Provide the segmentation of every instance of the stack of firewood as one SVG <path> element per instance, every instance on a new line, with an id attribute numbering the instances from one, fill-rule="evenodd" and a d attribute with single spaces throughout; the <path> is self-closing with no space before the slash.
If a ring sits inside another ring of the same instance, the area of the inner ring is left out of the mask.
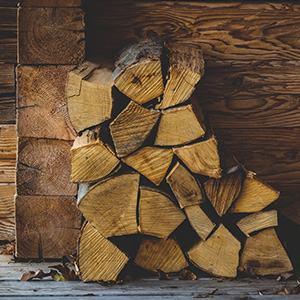
<path id="1" fill-rule="evenodd" d="M 67 93 L 69 118 L 78 135 L 72 149 L 72 181 L 79 183 L 78 206 L 86 220 L 78 245 L 78 263 L 82 281 L 114 281 L 129 262 L 152 272 L 176 273 L 192 264 L 207 273 L 223 277 L 237 277 L 237 271 L 251 270 L 258 275 L 276 274 L 292 270 L 292 265 L 274 230 L 277 225 L 277 212 L 268 208 L 279 196 L 279 192 L 258 180 L 255 175 L 233 160 L 221 154 L 216 140 L 192 94 L 196 85 L 204 73 L 204 62 L 201 50 L 189 45 L 174 43 L 163 46 L 158 42 L 146 41 L 125 48 L 115 65 L 105 59 L 94 59 L 85 62 L 69 74 Z M 133 258 L 116 243 L 119 236 L 123 243 L 133 235 L 139 236 L 140 240 Z"/>

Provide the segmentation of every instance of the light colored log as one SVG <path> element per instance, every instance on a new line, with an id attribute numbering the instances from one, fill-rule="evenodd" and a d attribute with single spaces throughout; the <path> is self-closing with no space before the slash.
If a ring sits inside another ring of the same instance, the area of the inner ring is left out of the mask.
<path id="1" fill-rule="evenodd" d="M 158 190 L 144 187 L 140 187 L 139 215 L 139 231 L 143 234 L 154 236 L 160 238 L 167 238 L 186 218 L 183 212 L 172 201 L 167 195 Z"/>
<path id="2" fill-rule="evenodd" d="M 230 210 L 231 213 L 248 213 L 257 212 L 263 209 L 267 206 L 279 198 L 280 193 L 257 179 L 252 172 L 248 172 L 246 177 L 243 183 L 241 192 L 239 196 L 235 201 L 232 206 Z"/>
<path id="3" fill-rule="evenodd" d="M 111 112 L 113 103 L 112 92 L 113 81 L 112 74 L 113 64 L 109 61 L 105 60 L 101 58 L 97 58 L 90 61 L 86 61 L 78 67 L 69 73 L 67 88 L 67 103 L 70 120 L 75 130 L 79 132 L 85 129 L 99 124 L 111 118 Z"/>
<path id="4" fill-rule="evenodd" d="M 162 51 L 162 45 L 159 43 L 151 41 L 145 41 L 131 45 L 122 51 L 122 52 L 117 63 L 117 67 L 114 72 L 113 76 L 115 85 L 121 92 L 134 101 L 139 104 L 143 104 L 159 96 L 163 93 L 163 83 L 161 65 L 160 59 Z"/>
<path id="5" fill-rule="evenodd" d="M 112 243 L 104 237 L 88 222 L 83 229 L 79 242 L 78 255 L 78 264 L 82 281 L 86 282 L 91 281 L 116 281 L 119 274 L 129 260 L 126 254 L 119 249 Z"/>
<path id="6" fill-rule="evenodd" d="M 73 182 L 79 183 L 90 182 L 94 182 L 108 175 L 115 170 L 116 170 L 120 162 L 108 145 L 105 145 L 100 139 L 100 128 L 93 130 L 88 130 L 84 131 L 82 135 L 77 137 L 74 142 L 72 149 L 71 147 L 72 163 L 72 172 L 71 177 Z"/>
<path id="7" fill-rule="evenodd" d="M 186 144 L 191 142 L 201 137 L 205 134 L 205 127 L 204 123 L 197 119 L 196 115 L 193 111 L 192 105 L 188 105 L 183 107 L 173 108 L 166 110 L 162 111 L 161 118 L 160 120 L 156 137 L 154 144 L 161 146 L 174 146 Z"/>
<path id="8" fill-rule="evenodd" d="M 197 181 L 188 170 L 184 167 L 178 162 L 177 162 L 166 178 L 167 183 L 169 184 L 181 208 L 192 205 L 198 204 L 204 202 L 203 192 L 200 185 L 198 185 Z"/>
<path id="9" fill-rule="evenodd" d="M 135 264 L 143 268 L 152 272 L 162 271 L 166 273 L 172 273 L 177 272 L 188 266 L 188 263 L 185 258 L 178 244 L 175 240 L 171 239 L 144 238 L 142 241 L 134 261 Z"/>
<path id="10" fill-rule="evenodd" d="M 251 268 L 255 274 L 260 275 L 278 275 L 282 273 L 292 271 L 293 267 L 280 241 L 279 240 L 275 231 L 273 228 L 269 228 L 260 232 L 255 235 L 250 237 L 247 239 L 241 256 L 239 268 L 240 271 L 244 271 L 245 268 Z"/>
<path id="11" fill-rule="evenodd" d="M 217 143 L 216 138 L 212 137 L 205 141 L 181 147 L 175 148 L 173 149 L 176 156 L 178 156 L 189 169 L 194 173 L 216 178 L 222 177 L 221 176 L 220 159 L 218 154 Z"/>
<path id="12" fill-rule="evenodd" d="M 16 127 L 15 125 L 1 125 L 0 128 L 0 159 L 16 159 L 17 138 Z"/>
<path id="13" fill-rule="evenodd" d="M 188 255 L 193 264 L 194 264 L 201 269 L 213 275 L 223 277 L 236 277 L 237 273 L 237 268 L 239 264 L 239 253 L 241 246 L 240 242 L 221 224 L 217 230 L 205 241 L 201 241 L 188 251 Z"/>
<path id="14" fill-rule="evenodd" d="M 140 149 L 126 157 L 122 158 L 122 161 L 143 175 L 154 183 L 154 184 L 159 185 L 163 181 L 172 161 L 173 157 L 173 151 L 170 149 L 166 149 L 154 147 L 145 147 Z"/>
<path id="15" fill-rule="evenodd" d="M 202 240 L 206 240 L 209 235 L 213 230 L 215 227 L 215 225 L 210 219 L 204 212 L 199 205 L 191 205 L 185 207 L 184 210 L 191 225 L 198 235 Z"/>
<path id="16" fill-rule="evenodd" d="M 0 187 L 0 218 L 3 218 L 14 217 L 15 213 L 15 208 L 14 197 L 16 193 L 16 188 L 15 184 L 1 184 Z"/>
<path id="17" fill-rule="evenodd" d="M 159 118 L 160 114 L 158 111 L 146 109 L 132 101 L 128 105 L 116 118 L 110 125 L 110 129 L 113 140 L 116 150 L 117 156 L 122 157 L 126 156 L 133 152 L 140 147 L 149 135 L 151 131 L 157 122 Z"/>
<path id="18" fill-rule="evenodd" d="M 119 236 L 137 233 L 137 227 L 136 212 L 139 181 L 139 174 L 135 173 L 128 173 L 126 174 L 116 175 L 107 178 L 103 180 L 89 189 L 85 196 L 82 197 L 78 205 L 85 218 L 105 237 Z"/>
<path id="19" fill-rule="evenodd" d="M 164 109 L 168 107 L 174 106 L 179 104 L 189 99 L 195 89 L 195 86 L 204 74 L 204 63 L 202 51 L 197 46 L 191 45 L 187 45 L 177 42 L 179 43 L 175 43 L 167 45 L 168 54 L 169 62 L 167 82 L 164 93 L 162 102 L 156 106 L 157 108 Z"/>
<path id="20" fill-rule="evenodd" d="M 269 211 L 265 211 L 256 213 L 244 218 L 237 222 L 237 225 L 244 234 L 248 237 L 249 237 L 251 233 L 264 229 L 271 227 L 275 227 L 278 226 L 278 215 L 276 210 L 273 210 Z"/>
<path id="21" fill-rule="evenodd" d="M 239 195 L 241 191 L 243 175 L 243 169 L 238 169 L 237 171 L 232 173 L 226 174 L 221 178 L 217 179 L 211 179 L 205 182 L 203 186 L 207 197 L 210 201 L 219 216 L 222 216 L 227 213 L 228 210 L 232 204 L 236 199 Z"/>

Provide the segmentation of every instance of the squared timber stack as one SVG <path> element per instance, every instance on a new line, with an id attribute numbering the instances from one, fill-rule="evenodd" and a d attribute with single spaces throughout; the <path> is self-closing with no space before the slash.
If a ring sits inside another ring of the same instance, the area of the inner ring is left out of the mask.
<path id="1" fill-rule="evenodd" d="M 72 253 L 75 249 L 81 223 L 81 215 L 76 206 L 75 199 L 77 192 L 77 185 L 72 183 L 70 179 L 71 166 L 70 161 L 70 150 L 74 137 L 74 133 L 69 124 L 66 108 L 65 97 L 65 85 L 68 72 L 84 59 L 85 53 L 84 15 L 80 7 L 81 1 L 29 1 L 23 0 L 18 9 L 19 38 L 18 43 L 18 65 L 16 71 L 18 93 L 17 98 L 17 119 L 18 141 L 16 216 L 16 257 L 21 258 L 59 258 L 68 253 Z"/>
<path id="2" fill-rule="evenodd" d="M 197 2 L 178 2 L 98 1 L 86 0 L 84 8 L 86 15 L 87 56 L 98 54 L 113 58 L 123 46 L 146 37 L 170 38 L 195 44 L 203 49 L 206 66 L 206 72 L 197 89 L 197 95 L 203 109 L 210 117 L 218 140 L 235 154 L 239 160 L 266 182 L 281 192 L 280 201 L 281 212 L 300 225 L 299 211 L 300 183 L 300 157 L 299 90 L 300 50 L 297 24 L 299 17 L 300 6 L 295 0 L 286 4 L 264 2 L 252 4 L 244 2 L 221 3 Z M 20 234 L 17 244 L 21 246 L 25 239 L 24 248 L 17 249 L 17 256 L 30 258 L 37 257 L 57 257 L 60 253 L 43 250 L 44 233 L 51 240 L 48 228 L 57 225 L 57 217 L 54 211 L 47 215 L 42 213 L 50 203 L 63 209 L 63 203 L 68 203 L 78 192 L 69 181 L 70 165 L 67 154 L 62 155 L 67 159 L 57 162 L 46 153 L 58 153 L 70 148 L 74 137 L 65 112 L 63 91 L 67 72 L 84 59 L 84 29 L 80 0 L 58 1 L 45 0 L 41 1 L 23 0 L 20 9 L 20 40 L 23 44 L 19 50 L 20 55 L 17 76 L 20 81 L 18 101 L 18 116 L 19 156 L 18 173 L 17 229 Z M 3 147 L 14 149 L 14 135 L 15 111 L 13 76 L 16 52 L 16 21 L 17 7 L 0 9 L 5 19 L 5 26 L 1 28 L 0 51 L 0 67 L 8 83 L 5 89 L 1 88 L 1 124 L 13 124 L 0 133 L 0 140 L 8 132 L 12 146 Z M 0 206 L 4 203 L 7 214 L 0 216 L 0 231 L 5 233 L 0 239 L 13 239 L 14 206 L 13 201 L 13 175 L 15 155 L 9 150 L 9 154 L 0 158 L 1 172 L 11 172 L 1 182 L 10 187 L 9 201 L 5 200 L 5 193 L 0 193 Z M 58 28 L 64 28 L 64 19 L 68 24 L 66 29 L 70 34 L 62 45 Z M 34 37 L 31 26 L 40 15 L 40 35 Z M 26 240 L 32 230 L 34 243 L 29 244 Z M 33 205 L 33 221 L 26 206 Z M 36 38 L 41 39 L 43 48 L 34 43 Z M 76 225 L 71 228 L 79 229 L 79 219 Z M 33 147 L 38 149 L 28 155 Z M 1 2 L 1 6 L 6 6 L 7 1 Z M 55 225 L 46 225 L 50 221 Z"/>

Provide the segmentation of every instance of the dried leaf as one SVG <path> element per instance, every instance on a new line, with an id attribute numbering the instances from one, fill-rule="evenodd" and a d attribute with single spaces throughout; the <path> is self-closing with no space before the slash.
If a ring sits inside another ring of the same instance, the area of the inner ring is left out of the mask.
<path id="1" fill-rule="evenodd" d="M 106 281 L 100 280 L 96 282 L 104 286 L 119 285 L 124 283 L 124 282 L 123 280 L 115 281 L 110 280 L 112 281 L 110 281 Z"/>
<path id="2" fill-rule="evenodd" d="M 59 281 L 78 281 L 79 279 L 78 275 L 75 274 L 74 270 L 69 269 L 66 265 L 54 265 L 56 266 L 51 266 L 48 268 L 53 268 L 59 271 L 64 279 L 60 278 L 62 279 L 58 280 L 54 279 L 54 280 Z M 58 277 L 56 278 L 58 279 Z"/>
<path id="3" fill-rule="evenodd" d="M 294 275 L 293 273 L 287 273 L 289 272 L 281 274 L 280 274 L 277 279 L 277 281 L 285 281 L 292 278 Z"/>
<path id="4" fill-rule="evenodd" d="M 194 273 L 189 270 L 184 269 L 180 271 L 179 275 L 180 275 L 179 279 L 182 280 L 196 280 L 197 278 L 197 277 Z"/>
<path id="5" fill-rule="evenodd" d="M 248 277 L 253 278 L 257 278 L 257 279 L 259 278 L 255 272 L 254 271 L 252 267 L 247 265 L 247 264 L 243 266 L 244 272 Z"/>
<path id="6" fill-rule="evenodd" d="M 170 280 L 169 275 L 161 270 L 157 269 L 156 271 L 157 271 L 159 278 L 159 280 Z"/>
<path id="7" fill-rule="evenodd" d="M 216 289 L 212 290 L 212 291 L 205 295 L 200 295 L 200 294 L 196 296 L 193 296 L 193 298 L 212 298 L 216 291 L 218 291 L 217 287 Z"/>
<path id="8" fill-rule="evenodd" d="M 292 294 L 300 294 L 300 284 L 298 283 L 293 289 L 289 291 L 290 290 L 285 289 L 285 292 L 287 295 Z"/>
<path id="9" fill-rule="evenodd" d="M 21 281 L 29 281 L 33 279 L 42 279 L 46 277 L 52 277 L 59 273 L 58 272 L 54 270 L 50 270 L 48 273 L 44 273 L 44 271 L 40 270 L 39 270 L 35 272 L 34 271 L 30 271 L 23 274 L 20 280 Z"/>

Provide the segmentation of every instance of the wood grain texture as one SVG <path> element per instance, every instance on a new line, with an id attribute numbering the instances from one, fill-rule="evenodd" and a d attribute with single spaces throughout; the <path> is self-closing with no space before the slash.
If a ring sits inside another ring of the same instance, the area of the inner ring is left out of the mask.
<path id="1" fill-rule="evenodd" d="M 11 218 L 0 218 L 0 241 L 8 240 L 9 241 L 13 241 L 15 238 L 15 218 L 13 217 L 9 217 Z"/>
<path id="2" fill-rule="evenodd" d="M 73 140 L 75 134 L 69 120 L 66 105 L 66 99 L 65 92 L 68 73 L 72 68 L 72 66 L 18 66 L 17 70 L 18 90 L 17 108 L 18 128 L 18 137 L 29 137 L 48 138 L 69 140 Z"/>
<path id="3" fill-rule="evenodd" d="M 73 253 L 76 248 L 77 240 L 79 236 L 81 224 L 81 214 L 77 208 L 73 197 L 58 197 L 36 196 L 19 196 L 16 200 L 16 256 L 20 258 L 60 258 L 64 255 Z"/>
<path id="4" fill-rule="evenodd" d="M 299 26 L 294 25 L 299 23 L 299 4 L 294 2 L 288 4 L 259 2 L 252 3 L 236 2 L 217 3 L 213 2 L 193 2 L 157 1 L 150 2 L 120 1 L 111 2 L 107 1 L 90 1 L 87 7 L 87 27 L 89 31 L 87 38 L 87 47 L 92 50 L 114 56 L 118 48 L 141 38 L 152 37 L 166 38 L 170 40 L 177 40 L 192 43 L 203 48 L 204 58 L 223 59 L 239 59 L 243 60 L 256 59 L 262 60 L 277 59 L 287 60 L 300 58 L 299 30 Z"/>
<path id="5" fill-rule="evenodd" d="M 206 72 L 203 79 L 200 82 L 197 87 L 196 93 L 199 103 L 206 114 L 210 115 L 213 127 L 232 128 L 286 127 L 299 127 L 300 106 L 299 95 L 299 77 L 300 65 L 299 61 L 206 61 Z"/>
<path id="6" fill-rule="evenodd" d="M 2 185 L 4 184 L 0 185 L 0 218 L 13 218 L 15 214 L 15 205 L 14 196 L 16 192 L 16 188 L 14 184 L 8 185 L 9 184 Z"/>
<path id="7" fill-rule="evenodd" d="M 16 63 L 17 59 L 17 8 L 11 7 L 4 7 L 6 8 L 0 6 L 0 62 L 11 63 Z"/>
<path id="8" fill-rule="evenodd" d="M 220 145 L 234 154 L 239 162 L 246 166 L 247 169 L 257 173 L 258 177 L 279 191 L 292 193 L 299 192 L 300 178 L 300 153 L 298 150 L 300 147 L 300 139 L 299 141 L 300 132 L 299 128 L 279 128 L 273 129 L 269 128 L 245 129 L 225 129 L 216 128 L 215 133 Z"/>
<path id="9" fill-rule="evenodd" d="M 60 1 L 54 0 L 22 0 L 18 2 L 20 2 L 20 6 L 23 7 L 80 7 L 82 4 L 82 0 L 58 0 Z"/>
<path id="10" fill-rule="evenodd" d="M 0 160 L 0 182 L 3 183 L 15 183 L 16 179 L 16 163 L 15 159 L 9 159 L 5 160 Z"/>
<path id="11" fill-rule="evenodd" d="M 0 124 L 11 124 L 15 123 L 15 118 L 16 120 L 15 113 L 15 79 L 14 64 L 0 64 Z"/>
<path id="12" fill-rule="evenodd" d="M 14 125 L 4 125 L 0 126 L 0 159 L 16 159 L 17 143 L 17 139 L 16 126 Z"/>
<path id="13" fill-rule="evenodd" d="M 18 156 L 17 179 L 17 191 L 18 195 L 51 195 L 55 196 L 60 195 L 77 195 L 77 185 L 71 182 L 71 153 L 70 155 L 71 142 L 57 140 L 53 140 L 30 138 L 20 138 L 18 144 Z"/>
<path id="14" fill-rule="evenodd" d="M 119 274 L 129 260 L 129 257 L 103 236 L 88 222 L 83 229 L 79 242 L 78 252 L 78 261 L 80 273 L 83 282 L 94 281 L 116 281 Z"/>
<path id="15" fill-rule="evenodd" d="M 84 59 L 85 51 L 84 15 L 82 10 L 78 8 L 19 8 L 19 46 L 18 61 L 22 64 L 75 64 L 79 63 Z"/>

